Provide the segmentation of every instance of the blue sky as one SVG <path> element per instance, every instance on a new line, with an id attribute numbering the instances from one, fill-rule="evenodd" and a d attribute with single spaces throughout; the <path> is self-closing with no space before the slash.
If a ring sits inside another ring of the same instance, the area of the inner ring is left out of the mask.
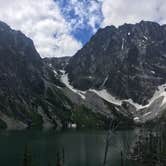
<path id="1" fill-rule="evenodd" d="M 101 9 L 101 1 L 95 0 L 97 1 L 82 0 L 75 2 L 74 0 L 73 2 L 69 0 L 60 0 L 58 1 L 57 1 L 61 11 L 63 15 L 67 22 L 71 22 L 71 20 L 73 21 L 73 25 L 72 26 L 74 27 L 71 32 L 71 36 L 72 35 L 84 45 L 85 43 L 89 41 L 90 37 L 95 33 L 100 26 L 103 20 L 103 17 Z M 89 17 L 93 17 L 95 20 L 95 21 L 94 25 L 89 24 Z M 92 5 L 95 5 L 94 10 L 90 11 L 89 10 L 88 8 L 92 7 Z M 83 12 L 79 10 L 83 8 Z M 77 12 L 80 11 L 80 13 Z M 81 19 L 81 24 L 80 22 Z M 93 4 L 92 3 L 93 1 Z"/>
<path id="2" fill-rule="evenodd" d="M 4 0 L 0 0 L 0 20 L 5 22 L 13 28 L 13 29 L 20 30 L 34 41 L 35 46 L 41 57 L 52 57 L 71 56 L 75 54 L 78 50 L 82 48 L 85 43 L 89 41 L 90 37 L 100 28 L 111 25 L 119 26 L 125 23 L 134 23 L 138 22 L 142 20 L 155 21 L 161 24 L 166 24 L 166 0 L 98 0 Z"/>

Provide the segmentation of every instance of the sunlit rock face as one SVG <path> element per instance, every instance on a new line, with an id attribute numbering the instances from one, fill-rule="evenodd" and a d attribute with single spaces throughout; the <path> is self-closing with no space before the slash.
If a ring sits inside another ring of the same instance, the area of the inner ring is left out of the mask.
<path id="1" fill-rule="evenodd" d="M 156 23 L 152 22 L 141 21 L 140 23 L 134 25 L 132 24 L 125 24 L 117 28 L 113 26 L 109 26 L 103 29 L 99 29 L 98 31 L 85 46 L 72 57 L 67 65 L 66 70 L 68 73 L 71 84 L 76 88 L 81 90 L 94 89 L 107 89 L 112 95 L 121 99 L 127 99 L 131 98 L 135 102 L 145 105 L 148 101 L 153 95 L 158 86 L 166 82 L 166 28 Z"/>

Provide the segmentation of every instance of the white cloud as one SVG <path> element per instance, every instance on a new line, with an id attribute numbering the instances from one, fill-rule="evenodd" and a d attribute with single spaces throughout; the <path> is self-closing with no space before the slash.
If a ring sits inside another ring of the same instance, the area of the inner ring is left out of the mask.
<path id="1" fill-rule="evenodd" d="M 155 21 L 161 23 L 161 24 L 166 23 L 166 1 L 164 0 L 103 0 L 102 7 L 102 11 L 104 18 L 102 25 L 103 26 L 110 25 L 112 24 L 118 26 L 123 24 L 124 23 L 134 23 L 138 22 L 142 20 Z"/>
<path id="2" fill-rule="evenodd" d="M 20 30 L 24 33 L 29 37 L 33 39 L 35 45 L 38 51 L 42 57 L 49 56 L 70 56 L 74 54 L 77 50 L 81 48 L 82 44 L 75 39 L 70 35 L 71 29 L 71 25 L 66 21 L 61 13 L 59 8 L 57 4 L 52 0 L 0 0 L 0 19 L 8 24 L 15 29 Z"/>
<path id="3" fill-rule="evenodd" d="M 135 23 L 144 20 L 156 21 L 162 24 L 166 23 L 166 0 L 99 0 L 34 0 L 0 0 L 0 19 L 8 24 L 15 29 L 20 30 L 24 33 L 29 37 L 33 39 L 35 45 L 38 51 L 42 57 L 49 56 L 69 56 L 74 55 L 76 51 L 82 47 L 82 44 L 70 34 L 77 31 L 77 29 L 82 30 L 91 28 L 94 34 L 99 26 L 103 27 L 112 24 L 118 26 L 124 23 Z M 74 12 L 74 18 L 70 13 L 71 11 Z M 63 8 L 63 2 L 68 3 Z"/>
<path id="4" fill-rule="evenodd" d="M 95 33 L 97 29 L 97 26 L 95 25 L 100 25 L 101 21 L 102 21 L 101 4 L 101 0 L 68 0 L 67 3 L 67 7 L 61 9 L 64 14 L 68 15 L 68 20 L 72 26 L 72 27 L 74 30 L 79 29 L 84 29 L 88 26 L 91 28 L 93 33 Z M 69 12 L 71 12 L 71 11 L 74 13 L 75 17 L 73 18 L 70 17 Z"/>

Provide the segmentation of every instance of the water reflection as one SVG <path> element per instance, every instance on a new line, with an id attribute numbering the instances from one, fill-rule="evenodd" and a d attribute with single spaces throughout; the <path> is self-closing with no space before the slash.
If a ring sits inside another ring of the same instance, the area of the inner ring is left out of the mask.
<path id="1" fill-rule="evenodd" d="M 153 128 L 140 128 L 137 133 L 137 137 L 130 148 L 130 152 L 129 157 L 130 159 L 135 160 L 139 162 L 141 166 L 165 166 L 166 164 L 166 129 L 164 125 L 157 125 Z"/>
<path id="2" fill-rule="evenodd" d="M 64 155 L 64 166 L 102 166 L 104 157 L 105 147 L 106 132 L 102 131 L 74 131 L 70 130 L 70 131 L 57 132 L 53 131 L 35 131 L 13 132 L 4 132 L 0 133 L 0 165 L 7 166 L 23 166 L 23 162 L 25 157 L 25 146 L 28 145 L 32 158 L 33 166 L 41 166 L 56 165 L 57 159 L 57 152 L 62 153 L 58 155 Z M 130 130 L 126 131 L 119 131 L 114 135 L 111 136 L 111 142 L 107 157 L 106 165 L 121 166 L 121 152 L 123 152 L 123 165 L 130 166 L 136 166 L 137 162 L 127 159 L 128 150 L 135 140 L 137 135 L 139 132 L 136 130 Z"/>

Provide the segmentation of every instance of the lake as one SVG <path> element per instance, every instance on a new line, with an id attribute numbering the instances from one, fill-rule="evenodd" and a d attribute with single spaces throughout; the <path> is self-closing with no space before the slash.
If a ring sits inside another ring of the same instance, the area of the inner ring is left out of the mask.
<path id="1" fill-rule="evenodd" d="M 26 145 L 28 146 L 32 154 L 33 166 L 48 166 L 50 162 L 50 166 L 54 166 L 56 162 L 56 155 L 58 150 L 64 149 L 64 154 L 65 166 L 102 166 L 104 155 L 105 149 L 105 145 L 106 131 L 82 131 L 70 130 L 58 132 L 52 130 L 48 131 L 32 130 L 28 130 L 26 131 L 4 131 L 0 133 L 0 166 L 23 166 L 23 157 Z M 107 159 L 107 165 L 112 166 L 120 166 L 120 152 L 125 149 L 125 143 L 126 139 L 131 144 L 135 136 L 135 129 L 130 131 L 118 131 L 117 134 L 111 136 L 111 144 L 108 152 Z M 125 161 L 127 164 L 127 166 L 133 166 L 133 164 L 136 166 L 136 163 Z"/>

